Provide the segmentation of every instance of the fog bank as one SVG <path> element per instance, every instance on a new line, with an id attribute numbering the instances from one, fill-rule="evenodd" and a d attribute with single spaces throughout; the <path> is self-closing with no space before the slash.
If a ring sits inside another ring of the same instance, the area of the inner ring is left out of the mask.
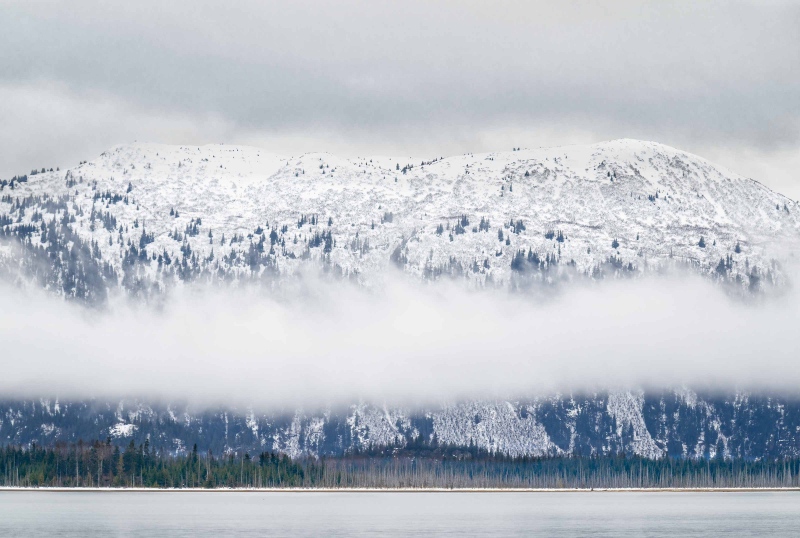
<path id="1" fill-rule="evenodd" d="M 800 385 L 799 337 L 800 305 L 796 293 L 751 304 L 731 299 L 710 283 L 696 278 L 650 278 L 574 286 L 547 300 L 500 291 L 469 291 L 451 284 L 412 284 L 405 280 L 390 281 L 380 290 L 367 291 L 344 284 L 308 282 L 300 292 L 273 296 L 254 289 L 188 289 L 168 295 L 161 309 L 122 301 L 100 311 L 88 310 L 44 293 L 0 288 L 1 393 L 16 397 L 138 397 L 182 399 L 203 403 L 248 403 L 270 406 L 326 404 L 364 399 L 409 404 L 464 398 L 529 396 L 545 392 L 654 386 L 699 385 L 726 388 L 789 390 Z"/>

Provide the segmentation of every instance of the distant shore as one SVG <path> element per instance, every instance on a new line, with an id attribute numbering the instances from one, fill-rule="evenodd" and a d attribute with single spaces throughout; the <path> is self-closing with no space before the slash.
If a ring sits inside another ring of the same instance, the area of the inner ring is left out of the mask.
<path id="1" fill-rule="evenodd" d="M 565 488 L 138 488 L 134 487 L 128 488 L 60 487 L 0 487 L 0 492 L 87 492 L 96 493 L 109 492 L 113 493 L 136 492 L 197 493 L 357 493 L 657 493 L 661 492 L 692 493 L 706 492 L 721 493 L 754 492 L 800 492 L 800 487 L 767 487 L 721 488 L 596 488 L 592 489 L 578 488 L 569 489 Z"/>

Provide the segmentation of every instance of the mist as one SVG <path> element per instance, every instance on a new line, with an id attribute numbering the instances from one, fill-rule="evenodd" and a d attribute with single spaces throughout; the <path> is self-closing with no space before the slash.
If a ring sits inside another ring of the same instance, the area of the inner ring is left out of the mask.
<path id="1" fill-rule="evenodd" d="M 401 278 L 390 279 L 379 289 L 367 290 L 346 284 L 307 280 L 294 291 L 270 295 L 259 289 L 209 289 L 192 287 L 170 293 L 158 308 L 119 299 L 101 310 L 88 309 L 43 292 L 3 287 L 0 291 L 0 339 L 3 343 L 0 389 L 5 396 L 78 398 L 129 397 L 190 401 L 195 404 L 244 404 L 264 407 L 343 404 L 361 399 L 411 405 L 470 398 L 522 397 L 554 392 L 620 388 L 693 386 L 780 391 L 800 385 L 799 336 L 800 306 L 796 292 L 754 302 L 733 299 L 708 281 L 689 276 L 648 278 L 576 285 L 545 298 L 493 290 L 472 291 L 454 283 L 420 284 Z"/>

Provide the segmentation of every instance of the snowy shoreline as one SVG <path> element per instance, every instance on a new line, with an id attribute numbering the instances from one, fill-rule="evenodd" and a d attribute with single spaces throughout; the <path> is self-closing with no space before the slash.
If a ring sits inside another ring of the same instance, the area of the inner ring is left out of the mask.
<path id="1" fill-rule="evenodd" d="M 131 492 L 204 493 L 376 493 L 637 493 L 662 492 L 689 493 L 712 492 L 716 493 L 767 492 L 800 492 L 800 487 L 772 487 L 716 488 L 577 488 L 570 489 L 564 488 L 234 488 L 114 488 L 72 487 L 0 487 L 0 492 L 90 492 L 95 493 L 110 492 L 114 493 Z"/>

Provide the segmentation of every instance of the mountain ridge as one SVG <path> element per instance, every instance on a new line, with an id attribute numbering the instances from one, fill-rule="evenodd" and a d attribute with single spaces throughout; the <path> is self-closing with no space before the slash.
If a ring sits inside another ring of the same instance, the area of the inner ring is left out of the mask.
<path id="1" fill-rule="evenodd" d="M 657 143 L 622 139 L 598 144 L 463 155 L 418 162 L 392 157 L 343 158 L 317 153 L 285 158 L 254 147 L 221 145 L 177 146 L 144 143 L 116 146 L 92 161 L 67 170 L 46 171 L 0 183 L 0 230 L 7 246 L 0 248 L 0 264 L 7 276 L 19 282 L 33 281 L 66 296 L 101 303 L 108 292 L 119 289 L 143 296 L 196 280 L 281 280 L 310 265 L 369 286 L 379 284 L 382 272 L 392 264 L 417 279 L 431 280 L 451 276 L 479 286 L 509 286 L 519 290 L 535 285 L 555 285 L 577 278 L 626 277 L 683 266 L 745 293 L 785 286 L 789 280 L 781 265 L 794 257 L 800 243 L 800 204 L 756 182 L 730 172 L 692 154 Z"/>

